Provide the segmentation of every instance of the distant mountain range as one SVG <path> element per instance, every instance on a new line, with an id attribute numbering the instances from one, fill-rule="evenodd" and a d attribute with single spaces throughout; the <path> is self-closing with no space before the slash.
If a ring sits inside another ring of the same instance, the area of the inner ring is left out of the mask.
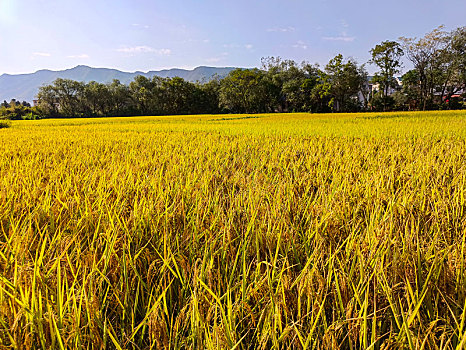
<path id="1" fill-rule="evenodd" d="M 41 85 L 52 83 L 56 78 L 71 79 L 76 81 L 87 82 L 94 81 L 102 83 L 112 82 L 113 79 L 117 79 L 124 84 L 129 84 L 136 76 L 141 75 L 145 76 L 149 78 L 156 76 L 171 78 L 176 77 L 180 77 L 188 81 L 194 82 L 198 81 L 203 82 L 209 81 L 216 75 L 222 78 L 235 68 L 229 67 L 222 68 L 214 67 L 198 67 L 192 70 L 178 69 L 173 69 L 157 71 L 141 72 L 125 72 L 114 69 L 100 68 L 95 68 L 82 65 L 69 69 L 60 71 L 40 70 L 34 73 L 13 75 L 7 74 L 0 75 L 0 102 L 4 100 L 9 101 L 14 98 L 18 100 L 31 102 L 36 96 Z"/>

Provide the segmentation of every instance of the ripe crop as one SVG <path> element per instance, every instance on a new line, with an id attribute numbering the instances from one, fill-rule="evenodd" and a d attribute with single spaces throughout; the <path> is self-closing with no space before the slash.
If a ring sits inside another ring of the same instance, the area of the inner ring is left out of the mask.
<path id="1" fill-rule="evenodd" d="M 311 349 L 460 349 L 466 345 L 466 112 L 460 112 L 317 115 L 303 114 L 149 117 L 48 120 L 12 123 L 9 129 L 0 129 L 0 349 L 21 348 L 212 349 L 259 349 L 282 348 Z"/>

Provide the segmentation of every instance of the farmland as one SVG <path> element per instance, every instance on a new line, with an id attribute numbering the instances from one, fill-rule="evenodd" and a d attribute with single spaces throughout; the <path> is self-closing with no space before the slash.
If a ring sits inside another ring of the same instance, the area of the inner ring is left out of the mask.
<path id="1" fill-rule="evenodd" d="M 0 131 L 0 349 L 20 348 L 213 349 L 267 349 L 271 348 L 324 349 L 400 348 L 417 349 L 461 349 L 466 343 L 466 111 L 361 114 L 283 114 L 67 119 L 15 122 Z"/>

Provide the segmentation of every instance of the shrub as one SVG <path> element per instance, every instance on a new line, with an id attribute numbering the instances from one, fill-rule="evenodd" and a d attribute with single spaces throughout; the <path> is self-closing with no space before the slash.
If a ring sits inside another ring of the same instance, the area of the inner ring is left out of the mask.
<path id="1" fill-rule="evenodd" d="M 0 120 L 0 129 L 9 128 L 11 125 L 12 124 L 8 121 L 4 120 Z"/>
<path id="2" fill-rule="evenodd" d="M 20 118 L 22 118 L 22 120 L 37 120 L 41 119 L 40 115 L 36 114 L 32 112 L 30 112 Z"/>

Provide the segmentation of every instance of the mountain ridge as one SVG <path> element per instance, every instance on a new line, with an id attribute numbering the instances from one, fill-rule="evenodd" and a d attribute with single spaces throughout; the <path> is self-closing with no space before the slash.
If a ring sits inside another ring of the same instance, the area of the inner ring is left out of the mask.
<path id="1" fill-rule="evenodd" d="M 136 76 L 141 75 L 151 79 L 154 75 L 166 78 L 180 77 L 191 82 L 202 82 L 211 80 L 214 76 L 225 77 L 231 71 L 235 69 L 234 67 L 218 67 L 200 66 L 191 70 L 178 68 L 158 70 L 127 72 L 111 68 L 99 68 L 83 65 L 79 65 L 72 68 L 57 71 L 46 69 L 42 69 L 33 73 L 13 74 L 3 73 L 0 77 L 0 101 L 6 100 L 9 101 L 14 98 L 18 100 L 32 102 L 35 98 L 38 92 L 40 86 L 51 83 L 58 78 L 69 79 L 84 82 L 96 81 L 100 83 L 107 83 L 116 79 L 120 80 L 122 84 L 129 84 Z"/>

